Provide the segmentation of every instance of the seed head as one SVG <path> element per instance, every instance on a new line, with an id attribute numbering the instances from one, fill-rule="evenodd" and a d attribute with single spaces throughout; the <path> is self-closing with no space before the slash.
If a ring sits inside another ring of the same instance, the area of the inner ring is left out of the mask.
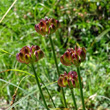
<path id="1" fill-rule="evenodd" d="M 79 85 L 77 72 L 73 71 L 71 71 L 67 74 L 65 71 L 64 74 L 61 74 L 58 80 L 58 85 L 62 87 L 69 87 L 70 89 L 75 88 L 79 88 Z"/>
<path id="2" fill-rule="evenodd" d="M 19 53 L 16 54 L 16 57 L 17 61 L 21 62 L 19 63 L 24 63 L 28 64 L 32 62 L 36 62 L 42 58 L 44 57 L 44 53 L 43 52 L 40 48 L 40 47 L 36 45 L 37 46 L 31 46 L 33 47 L 26 46 L 21 49 Z"/>
<path id="3" fill-rule="evenodd" d="M 86 51 L 84 47 L 80 48 L 82 47 L 77 48 L 76 46 L 74 51 L 72 48 L 68 49 L 67 50 L 60 58 L 61 63 L 65 65 L 66 66 L 71 66 L 73 63 L 75 66 L 79 66 L 81 62 L 83 62 L 85 60 L 86 56 Z"/>
<path id="4" fill-rule="evenodd" d="M 45 36 L 47 34 L 52 34 L 53 33 L 59 28 L 60 24 L 58 20 L 56 20 L 53 18 L 47 19 L 49 18 L 45 18 L 45 20 L 43 19 L 41 19 L 40 23 L 35 25 L 35 30 L 40 34 Z"/>

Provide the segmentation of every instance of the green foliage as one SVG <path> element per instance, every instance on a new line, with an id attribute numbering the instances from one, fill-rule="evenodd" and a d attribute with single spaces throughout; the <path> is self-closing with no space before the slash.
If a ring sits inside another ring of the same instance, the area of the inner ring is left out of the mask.
<path id="1" fill-rule="evenodd" d="M 87 52 L 87 56 L 85 62 L 81 64 L 81 75 L 83 78 L 83 84 L 85 101 L 87 109 L 100 110 L 109 109 L 110 99 L 110 53 L 110 1 L 108 0 L 75 0 L 22 0 L 18 0 L 0 24 L 0 109 L 9 107 L 11 101 L 17 87 L 18 89 L 16 97 L 15 102 L 12 106 L 17 110 L 23 109 L 24 110 L 33 110 L 38 108 L 43 109 L 44 108 L 39 91 L 35 90 L 37 86 L 33 75 L 32 69 L 28 65 L 19 63 L 16 60 L 16 55 L 23 46 L 30 45 L 37 45 L 45 52 L 45 56 L 42 60 L 37 63 L 35 63 L 36 71 L 38 75 L 43 81 L 47 87 L 55 103 L 58 108 L 62 108 L 65 106 L 61 103 L 60 96 L 59 89 L 56 82 L 58 78 L 53 57 L 52 51 L 48 37 L 43 37 L 36 32 L 34 27 L 42 18 L 44 19 L 45 17 L 58 19 L 61 23 L 61 27 L 56 33 L 52 35 L 52 37 L 57 55 L 57 57 L 60 73 L 62 74 L 66 71 L 74 71 L 76 67 L 67 67 L 61 64 L 60 60 L 60 56 L 65 52 L 67 48 L 71 47 L 71 48 L 75 47 L 76 43 L 86 48 Z M 11 0 L 7 1 L 8 0 L 0 0 L 0 20 L 14 1 Z M 54 108 L 51 101 L 46 90 L 43 86 L 42 82 L 40 82 L 43 89 L 44 96 L 46 97 L 46 101 L 49 107 Z M 65 88 L 66 92 L 66 98 L 68 107 L 72 107 L 72 98 L 70 97 L 71 91 Z M 77 100 L 78 107 L 82 106 L 81 105 L 80 96 L 79 98 L 80 93 L 78 89 L 74 89 L 75 96 Z"/>

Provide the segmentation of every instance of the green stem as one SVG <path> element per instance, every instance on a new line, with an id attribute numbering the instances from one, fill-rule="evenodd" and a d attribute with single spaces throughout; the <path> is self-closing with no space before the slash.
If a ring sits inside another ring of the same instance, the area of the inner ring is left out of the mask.
<path id="1" fill-rule="evenodd" d="M 85 110 L 85 107 L 83 94 L 82 86 L 80 73 L 80 67 L 77 67 L 78 76 L 80 88 L 80 93 L 82 101 L 83 109 L 84 110 Z"/>
<path id="2" fill-rule="evenodd" d="M 56 105 L 55 105 L 50 93 L 49 92 L 47 88 L 42 80 L 41 78 L 41 80 L 42 82 L 45 87 L 50 98 L 55 108 L 56 108 Z"/>
<path id="3" fill-rule="evenodd" d="M 47 105 L 44 97 L 42 91 L 38 78 L 38 77 L 35 70 L 33 63 L 31 65 L 36 79 L 36 81 L 38 85 L 41 96 L 44 102 L 44 104 L 47 110 L 49 110 L 48 106 Z"/>
<path id="4" fill-rule="evenodd" d="M 62 95 L 63 95 L 64 103 L 64 104 L 67 109 L 67 103 L 66 102 L 65 95 L 63 87 L 61 87 Z"/>
<path id="5" fill-rule="evenodd" d="M 75 106 L 75 109 L 77 110 L 77 106 L 74 94 L 74 90 L 72 89 L 70 89 L 71 91 L 73 102 Z"/>
<path id="6" fill-rule="evenodd" d="M 50 35 L 49 37 L 50 41 L 53 53 L 56 66 L 57 70 L 58 76 L 60 76 L 60 74 L 57 61 L 55 51 L 54 46 Z M 65 106 L 67 109 L 67 106 L 65 96 L 63 88 L 61 88 L 63 96 Z"/>
<path id="7" fill-rule="evenodd" d="M 52 39 L 51 40 L 51 36 L 49 36 L 50 41 L 53 53 L 56 66 L 58 74 L 59 77 L 60 75 L 60 74 L 57 61 L 55 51 Z"/>

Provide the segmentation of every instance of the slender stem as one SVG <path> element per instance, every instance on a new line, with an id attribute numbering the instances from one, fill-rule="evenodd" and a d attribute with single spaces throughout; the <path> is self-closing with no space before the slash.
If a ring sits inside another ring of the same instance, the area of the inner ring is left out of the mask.
<path id="1" fill-rule="evenodd" d="M 33 63 L 31 65 L 36 79 L 36 81 L 38 85 L 41 96 L 44 102 L 44 104 L 47 110 L 49 110 L 48 106 L 47 105 L 44 97 L 42 91 L 38 78 L 38 77 L 35 70 Z"/>
<path id="2" fill-rule="evenodd" d="M 63 87 L 61 87 L 62 95 L 63 95 L 64 103 L 64 104 L 67 109 L 67 103 L 66 102 L 65 95 Z"/>
<path id="3" fill-rule="evenodd" d="M 49 96 L 55 108 L 56 108 L 56 105 L 55 105 L 51 95 L 48 90 L 43 81 L 42 80 L 41 78 L 41 80 L 46 89 Z"/>
<path id="4" fill-rule="evenodd" d="M 77 110 L 77 106 L 74 94 L 74 90 L 72 89 L 70 89 L 71 91 L 73 102 L 75 106 L 75 109 Z"/>
<path id="5" fill-rule="evenodd" d="M 50 41 L 53 53 L 56 66 L 58 74 L 59 77 L 60 75 L 60 74 L 57 61 L 55 51 L 52 39 L 51 40 L 51 36 L 49 36 Z"/>
<path id="6" fill-rule="evenodd" d="M 83 109 L 84 110 L 85 110 L 85 107 L 83 94 L 82 86 L 80 73 L 80 67 L 77 67 L 78 76 L 80 88 L 80 93 L 82 101 Z"/>
<path id="7" fill-rule="evenodd" d="M 50 35 L 49 37 L 50 41 L 53 53 L 56 66 L 57 70 L 58 76 L 60 76 L 60 74 L 57 61 L 55 51 L 54 46 Z M 65 96 L 63 88 L 61 88 L 63 96 L 65 106 L 67 109 L 67 106 Z"/>

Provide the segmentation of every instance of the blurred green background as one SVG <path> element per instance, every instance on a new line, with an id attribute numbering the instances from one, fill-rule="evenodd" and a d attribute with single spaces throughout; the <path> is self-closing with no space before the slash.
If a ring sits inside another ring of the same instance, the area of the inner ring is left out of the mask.
<path id="1" fill-rule="evenodd" d="M 29 65 L 23 64 L 16 61 L 16 55 L 23 46 L 30 45 L 37 45 L 45 52 L 45 57 L 37 63 L 35 63 L 36 71 L 39 76 L 43 81 L 49 90 L 55 103 L 57 107 L 63 109 L 64 105 L 62 104 L 60 99 L 61 95 L 58 91 L 57 81 L 58 79 L 57 73 L 53 57 L 52 51 L 48 37 L 44 37 L 40 35 L 36 32 L 34 28 L 35 24 L 39 23 L 41 19 L 45 19 L 45 17 L 51 18 L 55 18 L 61 22 L 61 26 L 52 36 L 57 56 L 58 63 L 61 75 L 66 71 L 76 70 L 75 66 L 67 67 L 61 64 L 60 60 L 60 56 L 65 52 L 67 48 L 74 48 L 76 44 L 86 48 L 87 52 L 87 56 L 85 62 L 81 64 L 81 75 L 83 78 L 83 88 L 86 106 L 87 110 L 110 110 L 110 0 L 18 0 L 0 24 L 0 110 L 3 110 L 9 107 L 17 87 L 18 87 L 17 93 L 15 101 L 13 105 L 16 110 L 44 110 L 44 106 L 42 102 L 40 94 L 38 90 L 36 91 L 37 86 L 34 77 L 32 76 L 33 72 Z M 0 20 L 3 16 L 15 0 L 0 0 Z M 69 89 L 65 87 L 66 100 L 69 108 L 73 107 L 71 93 Z M 50 108 L 54 108 L 45 88 L 43 88 L 43 92 L 47 103 Z M 74 89 L 77 102 L 79 109 L 81 106 L 80 93 L 78 89 Z"/>

